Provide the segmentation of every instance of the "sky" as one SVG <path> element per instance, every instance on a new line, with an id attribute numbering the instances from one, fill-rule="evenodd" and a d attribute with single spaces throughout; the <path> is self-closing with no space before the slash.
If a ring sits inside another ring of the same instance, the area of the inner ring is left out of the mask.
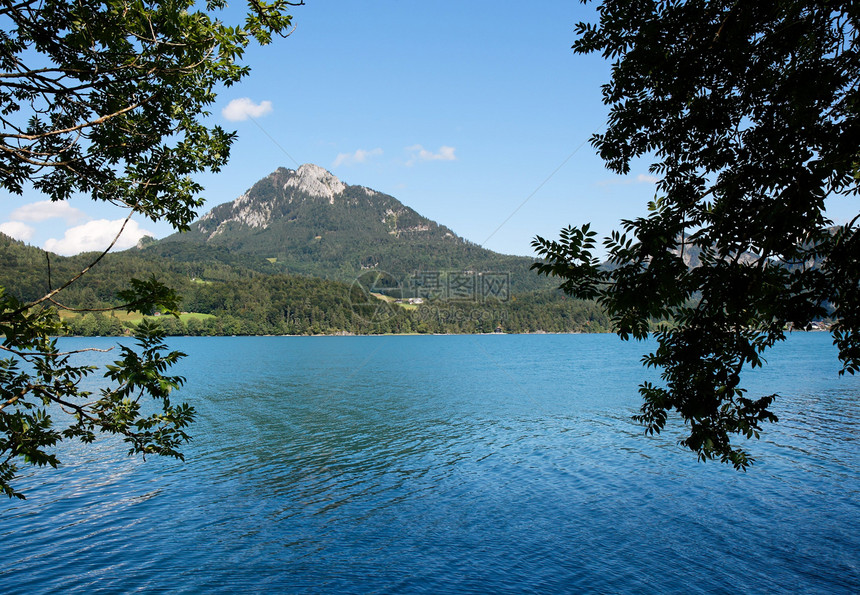
<path id="1" fill-rule="evenodd" d="M 398 0 L 306 0 L 306 5 L 293 9 L 295 31 L 266 47 L 251 46 L 244 59 L 253 71 L 242 83 L 220 90 L 209 122 L 239 132 L 227 168 L 197 178 L 206 188 L 200 216 L 218 204 L 231 201 L 273 170 L 312 162 L 327 169 L 346 183 L 365 186 L 386 193 L 472 242 L 502 253 L 532 256 L 531 240 L 537 235 L 555 239 L 562 227 L 590 222 L 602 234 L 617 228 L 619 219 L 645 215 L 646 203 L 654 197 L 656 179 L 648 173 L 647 162 L 635 163 L 629 176 L 620 177 L 606 169 L 587 139 L 603 128 L 608 110 L 601 102 L 600 86 L 609 79 L 609 64 L 599 56 L 580 56 L 571 51 L 577 21 L 595 21 L 594 7 L 572 0 L 545 0 L 533 3 L 492 0 L 417 2 Z M 0 231 L 61 255 L 105 248 L 126 212 L 82 197 L 65 204 L 47 203 L 41 194 L 0 194 Z M 173 232 L 168 224 L 134 217 L 116 248 L 133 246 L 143 234 L 165 237 Z M 227 12 L 225 22 L 241 16 Z"/>

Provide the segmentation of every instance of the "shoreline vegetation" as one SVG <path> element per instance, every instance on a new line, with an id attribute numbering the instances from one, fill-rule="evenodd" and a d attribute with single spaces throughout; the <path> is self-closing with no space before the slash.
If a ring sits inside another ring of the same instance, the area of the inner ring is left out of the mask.
<path id="1" fill-rule="evenodd" d="M 172 334 L 165 335 L 171 337 L 285 337 L 308 338 L 343 337 L 398 337 L 421 336 L 479 336 L 502 335 L 568 335 L 591 334 L 612 334 L 610 330 L 604 331 L 555 331 L 551 332 L 541 331 L 508 332 L 504 331 L 494 332 L 479 332 L 471 333 L 467 332 L 429 333 L 412 332 L 394 333 L 362 333 L 340 332 L 317 334 L 261 334 L 251 335 L 247 334 L 227 335 L 206 335 Z M 109 338 L 133 337 L 133 332 L 129 332 L 119 335 L 89 335 L 69 334 L 59 335 L 55 337 L 82 338 L 94 337 Z"/>
<path id="2" fill-rule="evenodd" d="M 349 304 L 320 304 L 310 300 L 298 308 L 280 308 L 262 315 L 242 311 L 217 313 L 183 312 L 177 317 L 171 315 L 137 316 L 116 312 L 61 313 L 67 331 L 64 336 L 130 336 L 143 320 L 156 321 L 166 336 L 328 336 L 540 334 L 606 333 L 612 331 L 610 321 L 595 303 L 562 299 L 558 296 L 543 296 L 543 300 L 534 298 L 489 304 L 431 304 L 408 308 L 384 303 L 349 307 Z"/>

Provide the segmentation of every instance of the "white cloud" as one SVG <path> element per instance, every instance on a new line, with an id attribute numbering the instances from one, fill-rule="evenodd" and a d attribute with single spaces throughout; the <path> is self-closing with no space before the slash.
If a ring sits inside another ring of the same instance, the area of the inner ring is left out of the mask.
<path id="1" fill-rule="evenodd" d="M 352 165 L 366 162 L 369 158 L 383 154 L 383 150 L 380 148 L 376 148 L 368 151 L 360 149 L 355 151 L 354 153 L 339 153 L 333 163 L 332 167 L 337 167 L 341 165 Z"/>
<path id="2" fill-rule="evenodd" d="M 271 101 L 263 101 L 256 105 L 250 98 L 245 97 L 231 100 L 227 106 L 222 109 L 222 115 L 228 120 L 233 122 L 246 120 L 248 117 L 257 118 L 264 116 L 272 111 L 272 105 Z"/>
<path id="3" fill-rule="evenodd" d="M 48 251 L 67 256 L 89 251 L 100 251 L 105 250 L 121 228 L 124 219 L 113 220 L 99 219 L 66 230 L 63 238 L 58 240 L 53 238 L 46 241 L 44 247 Z M 131 220 L 127 225 L 122 235 L 114 246 L 114 250 L 122 250 L 135 246 L 142 237 L 155 234 L 141 229 L 137 221 Z"/>
<path id="4" fill-rule="evenodd" d="M 85 213 L 73 207 L 66 201 L 41 201 L 24 205 L 14 210 L 9 217 L 13 222 L 20 221 L 40 222 L 50 219 L 63 219 L 68 224 L 73 225 L 85 221 L 89 218 Z"/>
<path id="5" fill-rule="evenodd" d="M 36 230 L 34 228 L 19 221 L 11 221 L 0 224 L 0 232 L 14 239 L 26 242 L 32 238 Z"/>
<path id="6" fill-rule="evenodd" d="M 434 153 L 425 149 L 422 145 L 418 144 L 406 148 L 407 151 L 411 153 L 411 158 L 406 162 L 409 167 L 420 161 L 452 161 L 456 160 L 455 151 L 455 147 L 445 146 L 441 146 L 438 152 Z"/>
<path id="7" fill-rule="evenodd" d="M 631 184 L 642 183 L 655 184 L 661 180 L 653 175 L 643 174 L 638 174 L 635 178 L 629 177 L 616 177 L 611 179 L 603 180 L 596 182 L 596 185 L 601 186 L 630 185 Z"/>

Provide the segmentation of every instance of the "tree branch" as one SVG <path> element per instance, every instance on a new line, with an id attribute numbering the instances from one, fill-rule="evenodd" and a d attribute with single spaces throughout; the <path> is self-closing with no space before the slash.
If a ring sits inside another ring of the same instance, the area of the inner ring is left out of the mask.
<path id="1" fill-rule="evenodd" d="M 79 279 L 101 260 L 113 247 L 120 237 L 135 211 L 131 211 L 125 219 L 119 231 L 113 239 L 110 244 L 97 258 L 74 277 L 58 288 L 50 292 L 41 298 L 30 303 L 26 304 L 14 312 L 13 315 L 19 314 L 45 301 L 49 300 L 64 289 Z"/>

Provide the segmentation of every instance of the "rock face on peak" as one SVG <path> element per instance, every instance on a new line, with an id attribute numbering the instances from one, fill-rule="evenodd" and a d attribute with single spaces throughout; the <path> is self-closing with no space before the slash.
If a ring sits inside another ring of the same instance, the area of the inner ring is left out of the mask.
<path id="1" fill-rule="evenodd" d="M 334 197 L 344 191 L 348 187 L 336 177 L 325 169 L 313 164 L 304 164 L 298 168 L 292 177 L 286 181 L 285 187 L 294 188 L 311 196 L 328 199 L 330 204 L 334 204 Z"/>
<path id="2" fill-rule="evenodd" d="M 231 203 L 219 205 L 201 217 L 198 224 L 200 231 L 211 239 L 229 229 L 244 226 L 252 228 L 266 228 L 282 214 L 283 208 L 278 208 L 279 203 L 286 201 L 286 203 L 301 202 L 308 199 L 323 199 L 333 206 L 335 196 L 342 193 L 348 186 L 326 170 L 314 164 L 304 164 L 296 170 L 280 168 L 258 182 L 250 189 Z"/>
<path id="3" fill-rule="evenodd" d="M 173 235 L 144 248 L 164 256 L 197 261 L 204 252 L 209 259 L 252 267 L 262 271 L 296 273 L 352 281 L 362 270 L 377 269 L 400 275 L 429 270 L 507 271 L 516 269 L 524 290 L 548 283 L 527 270 L 533 259 L 500 255 L 466 241 L 447 228 L 419 214 L 390 195 L 361 186 L 347 184 L 320 166 L 305 163 L 296 169 L 280 168 L 257 182 L 234 201 L 216 206 L 191 225 L 190 232 Z"/>

